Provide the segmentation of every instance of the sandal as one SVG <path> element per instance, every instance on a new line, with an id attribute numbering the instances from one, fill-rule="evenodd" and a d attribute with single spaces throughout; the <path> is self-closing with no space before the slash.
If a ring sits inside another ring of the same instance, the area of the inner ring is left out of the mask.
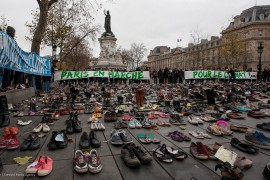
<path id="1" fill-rule="evenodd" d="M 168 163 L 172 163 L 172 161 L 173 161 L 171 156 L 169 152 L 167 151 L 166 146 L 164 143 L 162 146 L 159 146 L 155 149 L 153 149 L 153 153 L 154 155 L 159 161 Z"/>

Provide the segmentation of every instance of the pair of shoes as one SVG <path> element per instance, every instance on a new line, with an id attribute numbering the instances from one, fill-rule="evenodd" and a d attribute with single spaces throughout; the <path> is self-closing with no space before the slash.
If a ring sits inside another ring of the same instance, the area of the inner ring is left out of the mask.
<path id="1" fill-rule="evenodd" d="M 94 131 L 90 131 L 89 135 L 88 136 L 87 132 L 83 132 L 80 138 L 79 144 L 79 148 L 82 149 L 88 149 L 90 148 L 90 144 L 93 148 L 99 148 L 101 146 L 101 142 L 98 140 Z"/>
<path id="2" fill-rule="evenodd" d="M 49 125 L 49 126 L 54 124 L 54 121 L 52 119 L 53 114 L 44 114 L 42 118 L 42 121 L 39 123 L 44 124 L 44 123 L 48 125 Z"/>
<path id="3" fill-rule="evenodd" d="M 129 137 L 128 137 L 125 131 L 120 129 L 121 130 L 112 130 L 111 133 L 110 140 L 111 144 L 116 145 L 121 145 L 131 143 L 134 141 Z"/>
<path id="4" fill-rule="evenodd" d="M 191 138 L 187 136 L 181 132 L 177 131 L 172 131 L 174 132 L 169 132 L 168 134 L 169 138 L 170 136 L 172 140 L 180 142 L 187 141 L 191 141 Z"/>
<path id="5" fill-rule="evenodd" d="M 121 151 L 121 157 L 124 161 L 124 162 L 127 166 L 132 167 L 140 166 L 140 164 L 148 164 L 152 161 L 152 157 L 145 151 L 139 146 L 137 146 L 133 143 L 129 144 L 125 144 L 122 148 Z"/>
<path id="6" fill-rule="evenodd" d="M 35 133 L 38 133 L 42 131 L 45 133 L 50 131 L 50 127 L 45 123 L 40 123 L 38 126 L 33 129 L 34 134 Z"/>
<path id="7" fill-rule="evenodd" d="M 141 128 L 142 128 L 142 124 L 137 120 L 135 119 L 130 121 L 128 126 L 129 126 L 130 129 Z"/>
<path id="8" fill-rule="evenodd" d="M 187 153 L 179 149 L 175 149 L 171 147 L 166 146 L 166 144 L 163 144 L 161 147 L 160 145 L 155 149 L 153 149 L 153 153 L 154 155 L 159 161 L 168 163 L 172 163 L 173 161 L 173 159 L 180 160 L 184 159 L 188 157 Z"/>
<path id="9" fill-rule="evenodd" d="M 200 142 L 194 143 L 193 141 L 190 146 L 190 151 L 193 156 L 198 159 L 206 160 L 208 159 L 217 160 L 216 156 L 215 158 L 215 153 L 216 153 L 213 149 L 205 145 Z"/>
<path id="10" fill-rule="evenodd" d="M 118 120 L 117 113 L 114 111 L 107 111 L 104 115 L 104 122 L 114 122 Z"/>
<path id="11" fill-rule="evenodd" d="M 264 149 L 270 149 L 270 138 L 265 136 L 263 133 L 256 131 L 255 132 L 247 133 L 245 135 L 245 140 L 246 142 L 251 144 L 257 147 Z"/>
<path id="12" fill-rule="evenodd" d="M 0 141 L 0 149 L 8 148 L 6 149 L 10 150 L 17 149 L 19 146 L 19 141 L 16 135 L 12 134 L 5 134 Z"/>
<path id="13" fill-rule="evenodd" d="M 171 114 L 169 120 L 170 123 L 174 125 L 176 125 L 187 124 L 180 118 L 182 117 L 178 114 Z"/>
<path id="14" fill-rule="evenodd" d="M 138 134 L 137 137 L 140 142 L 146 144 L 148 144 L 152 143 L 156 144 L 160 143 L 160 140 L 156 138 L 151 134 Z"/>
<path id="15" fill-rule="evenodd" d="M 230 144 L 234 147 L 242 151 L 250 154 L 254 154 L 258 152 L 258 149 L 252 145 L 250 144 L 242 143 L 241 141 L 234 137 L 234 138 L 231 139 Z"/>
<path id="16" fill-rule="evenodd" d="M 128 126 L 127 122 L 122 121 L 118 120 L 118 121 L 114 123 L 114 128 L 116 129 L 127 128 Z"/>
<path id="17" fill-rule="evenodd" d="M 188 115 L 188 121 L 189 123 L 194 125 L 203 124 L 203 121 L 197 116 L 190 115 L 189 117 Z"/>
<path id="18" fill-rule="evenodd" d="M 194 130 L 196 131 L 189 131 L 189 134 L 196 138 L 201 139 L 208 138 L 209 139 L 213 138 L 208 134 L 198 130 Z"/>
<path id="19" fill-rule="evenodd" d="M 70 116 L 68 120 L 66 120 L 65 124 L 66 122 L 66 133 L 69 134 L 77 133 L 82 132 L 82 128 L 80 124 L 80 120 L 79 120 L 77 112 L 76 113 L 72 112 L 71 111 Z"/>
<path id="20" fill-rule="evenodd" d="M 102 169 L 102 165 L 100 159 L 100 157 L 95 149 L 93 149 L 89 152 L 91 153 L 87 152 L 84 153 L 80 150 L 76 150 L 74 156 L 73 162 L 73 166 L 74 170 L 78 173 L 85 173 L 89 171 L 92 173 L 99 173 Z"/>
<path id="21" fill-rule="evenodd" d="M 37 135 L 31 134 L 23 141 L 23 142 L 20 147 L 20 151 L 29 150 L 35 150 L 39 148 L 40 146 L 40 141 Z"/>
<path id="22" fill-rule="evenodd" d="M 53 131 L 52 134 L 50 142 L 47 145 L 47 146 L 49 150 L 53 150 L 67 147 L 68 143 L 68 139 L 65 131 Z"/>
<path id="23" fill-rule="evenodd" d="M 105 126 L 100 122 L 98 121 L 94 121 L 92 122 L 91 123 L 91 127 L 90 125 L 91 130 L 92 130 L 99 131 L 97 130 L 104 131 L 105 130 Z"/>
<path id="24" fill-rule="evenodd" d="M 39 156 L 35 161 L 26 168 L 25 173 L 28 174 L 37 174 L 39 176 L 46 176 L 50 174 L 53 168 L 53 160 L 48 156 Z"/>
<path id="25" fill-rule="evenodd" d="M 18 128 L 16 127 L 5 127 L 3 133 L 3 135 L 17 135 L 18 133 Z"/>

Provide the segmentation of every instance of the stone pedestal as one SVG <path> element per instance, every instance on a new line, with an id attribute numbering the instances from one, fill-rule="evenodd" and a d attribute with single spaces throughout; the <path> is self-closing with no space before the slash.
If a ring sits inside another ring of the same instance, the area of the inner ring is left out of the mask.
<path id="1" fill-rule="evenodd" d="M 117 39 L 115 37 L 111 36 L 105 36 L 107 37 L 102 36 L 102 37 L 98 39 L 100 44 L 100 49 L 101 49 L 97 65 L 95 66 L 96 68 L 113 70 L 116 69 L 126 70 L 127 66 L 124 64 L 122 59 L 120 50 L 117 49 L 117 47 L 116 43 Z"/>

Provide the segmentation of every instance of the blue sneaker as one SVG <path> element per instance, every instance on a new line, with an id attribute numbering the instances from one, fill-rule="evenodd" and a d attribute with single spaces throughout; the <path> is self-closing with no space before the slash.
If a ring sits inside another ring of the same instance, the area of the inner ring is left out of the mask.
<path id="1" fill-rule="evenodd" d="M 269 143 L 265 140 L 270 140 L 268 139 L 270 138 L 266 139 L 268 138 L 266 137 L 261 133 L 256 131 L 257 132 L 251 133 L 246 133 L 245 138 L 245 140 L 246 142 L 258 147 L 265 149 L 270 149 L 270 143 Z"/>

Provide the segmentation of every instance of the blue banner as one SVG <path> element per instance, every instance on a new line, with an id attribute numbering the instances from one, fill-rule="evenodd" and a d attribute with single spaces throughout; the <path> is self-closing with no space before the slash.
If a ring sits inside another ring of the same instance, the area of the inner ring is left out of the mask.
<path id="1" fill-rule="evenodd" d="M 38 75 L 45 76 L 51 76 L 51 63 L 49 58 L 39 56 L 38 54 L 23 51 L 18 45 L 16 41 L 4 32 L 0 32 L 0 67 L 6 68 L 9 69 L 16 71 L 25 72 L 25 73 Z"/>

